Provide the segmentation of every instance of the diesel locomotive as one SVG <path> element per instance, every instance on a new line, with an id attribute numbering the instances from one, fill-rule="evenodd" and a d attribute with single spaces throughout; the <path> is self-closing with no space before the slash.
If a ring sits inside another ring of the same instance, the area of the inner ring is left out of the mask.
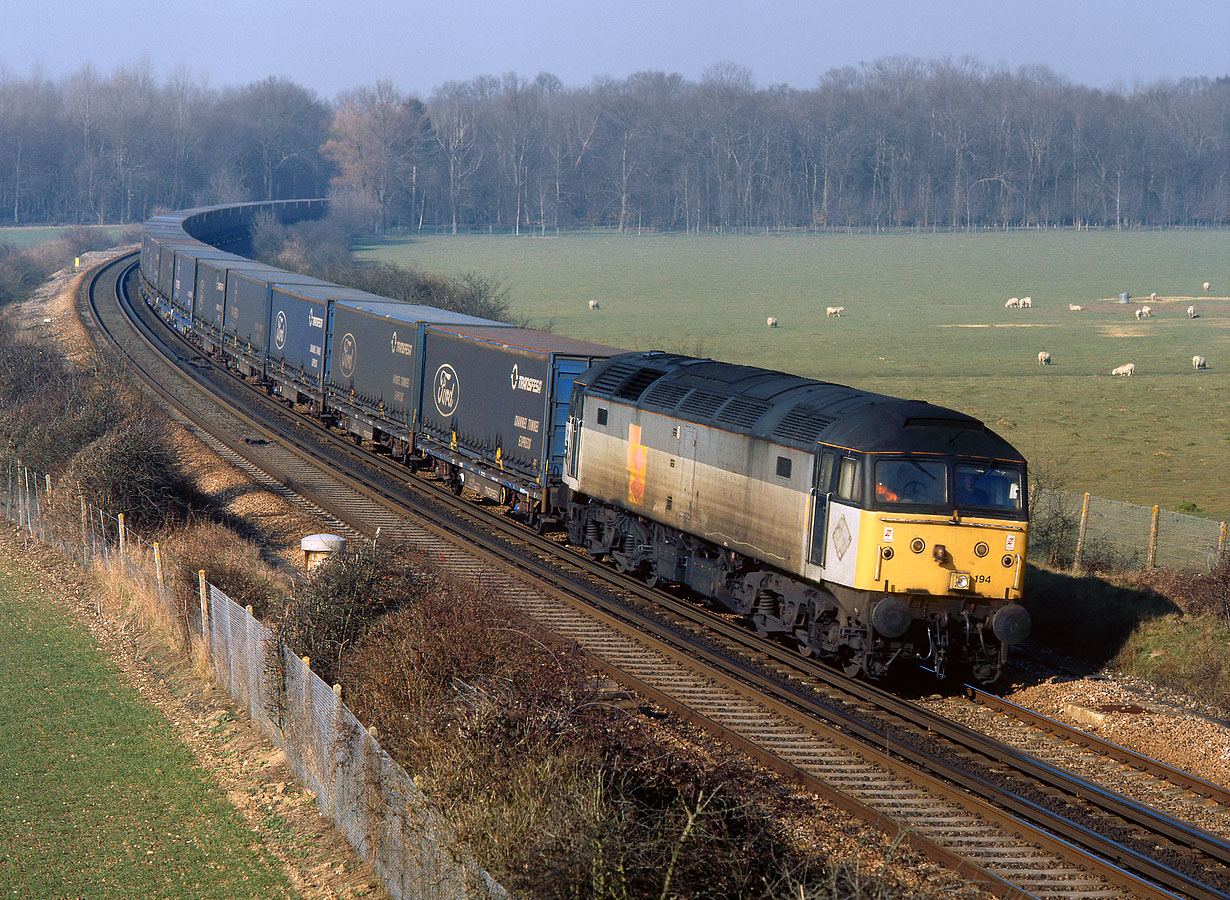
<path id="1" fill-rule="evenodd" d="M 416 467 L 429 465 L 458 493 L 464 487 L 509 506 L 513 514 L 536 528 L 559 522 L 571 543 L 654 585 L 682 585 L 798 648 L 872 680 L 916 663 L 988 684 L 999 677 L 1010 646 L 1026 638 L 1031 622 L 1021 602 L 1028 524 L 1025 459 L 976 418 L 950 409 L 773 371 L 672 354 L 621 350 L 375 296 L 264 266 L 212 245 L 240 241 L 254 216 L 270 214 L 301 218 L 320 213 L 321 200 L 201 208 L 147 221 L 141 256 L 141 292 L 169 323 L 232 367 L 362 440 Z"/>
<path id="2" fill-rule="evenodd" d="M 940 676 L 953 671 L 985 683 L 999 677 L 1009 647 L 1029 634 L 1029 614 L 1020 603 L 1027 535 L 1026 462 L 1009 444 L 973 417 L 921 401 L 903 400 L 768 370 L 662 353 L 631 353 L 604 360 L 576 379 L 570 404 L 565 482 L 570 490 L 566 521 L 570 541 L 651 582 L 679 583 L 749 619 L 761 633 L 783 635 L 805 652 L 834 660 L 849 673 L 879 679 L 898 661 L 925 662 Z"/>

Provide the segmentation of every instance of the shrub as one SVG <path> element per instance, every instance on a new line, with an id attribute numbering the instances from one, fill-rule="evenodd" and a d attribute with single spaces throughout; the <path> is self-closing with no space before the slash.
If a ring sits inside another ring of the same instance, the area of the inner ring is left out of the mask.
<path id="1" fill-rule="evenodd" d="M 280 609 L 289 588 L 287 580 L 276 572 L 263 558 L 261 548 L 222 523 L 199 521 L 190 523 L 169 533 L 164 541 L 167 559 L 172 562 L 172 577 L 176 595 L 194 597 L 199 589 L 199 572 L 204 569 L 208 580 L 240 606 L 252 606 L 255 617 L 263 618 L 272 610 Z"/>
<path id="2" fill-rule="evenodd" d="M 301 656 L 309 656 L 318 675 L 330 683 L 339 680 L 346 653 L 352 649 L 376 617 L 395 606 L 415 601 L 425 594 L 435 581 L 435 576 L 412 565 L 402 556 L 384 547 L 365 546 L 358 548 L 349 547 L 333 555 L 316 569 L 309 581 L 290 597 L 275 626 L 275 639 Z"/>

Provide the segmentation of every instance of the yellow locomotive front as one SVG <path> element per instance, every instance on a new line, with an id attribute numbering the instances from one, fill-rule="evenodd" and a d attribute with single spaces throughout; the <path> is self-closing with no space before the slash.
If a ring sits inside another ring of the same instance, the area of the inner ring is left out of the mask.
<path id="1" fill-rule="evenodd" d="M 1021 604 L 1028 531 L 1024 461 L 960 456 L 932 451 L 855 453 L 834 448 L 833 495 L 819 499 L 817 509 L 827 508 L 822 578 L 847 613 L 845 622 L 831 622 L 826 633 L 813 635 L 813 641 L 835 651 L 849 669 L 880 675 L 899 655 L 916 659 L 942 675 L 954 668 L 984 683 L 998 677 L 1009 646 L 1027 637 L 1030 617 Z M 854 473 L 842 479 L 842 465 Z M 841 552 L 843 538 L 853 545 Z"/>

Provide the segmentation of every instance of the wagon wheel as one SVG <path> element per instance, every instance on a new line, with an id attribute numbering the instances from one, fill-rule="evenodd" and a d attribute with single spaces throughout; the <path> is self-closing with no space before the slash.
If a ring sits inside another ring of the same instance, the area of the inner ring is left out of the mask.
<path id="1" fill-rule="evenodd" d="M 650 589 L 654 589 L 660 586 L 662 582 L 658 575 L 653 572 L 649 572 L 644 578 L 645 583 Z"/>

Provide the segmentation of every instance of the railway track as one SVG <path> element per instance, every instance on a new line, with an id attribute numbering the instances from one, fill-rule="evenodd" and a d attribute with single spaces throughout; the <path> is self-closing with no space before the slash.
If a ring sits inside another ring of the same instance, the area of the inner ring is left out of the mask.
<path id="1" fill-rule="evenodd" d="M 610 675 L 661 705 L 705 727 L 834 803 L 895 834 L 941 863 L 1002 896 L 1077 897 L 1223 897 L 1230 892 L 1230 845 L 1186 822 L 1113 793 L 1021 749 L 989 738 L 861 683 L 850 681 L 746 630 L 717 619 L 685 600 L 650 588 L 497 516 L 491 516 L 382 458 L 365 454 L 357 460 L 351 442 L 309 425 L 246 384 L 236 381 L 159 328 L 142 304 L 125 312 L 123 264 L 112 264 L 91 285 L 91 311 L 99 335 L 119 346 L 136 374 L 155 388 L 180 420 L 223 453 L 313 512 L 331 519 L 340 533 L 414 547 L 416 555 L 453 574 L 500 592 L 564 640 L 575 641 Z M 1167 785 L 1224 807 L 1230 799 L 1198 784 L 1168 780 Z M 1119 758 L 1117 765 L 1148 766 Z"/>

